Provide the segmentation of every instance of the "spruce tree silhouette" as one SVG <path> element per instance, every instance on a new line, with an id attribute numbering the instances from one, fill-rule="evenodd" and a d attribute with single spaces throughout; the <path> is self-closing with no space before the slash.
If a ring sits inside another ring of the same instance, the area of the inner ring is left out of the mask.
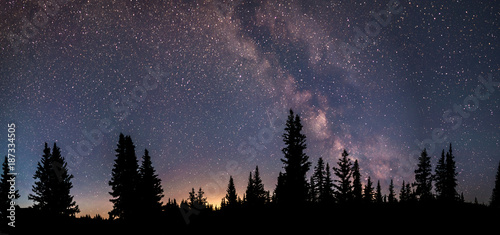
<path id="1" fill-rule="evenodd" d="M 282 182 L 278 182 L 278 185 L 282 184 L 282 192 L 275 194 L 279 197 L 277 201 L 284 204 L 302 204 L 306 202 L 308 195 L 308 184 L 306 178 L 306 174 L 309 169 L 311 164 L 308 160 L 309 158 L 304 151 L 307 147 L 306 143 L 306 136 L 302 132 L 303 127 L 299 116 L 294 114 L 291 108 L 286 124 L 285 132 L 283 135 L 283 140 L 286 146 L 282 150 L 284 156 L 281 160 L 284 164 L 284 169 L 285 171 L 282 175 Z"/>
<path id="2" fill-rule="evenodd" d="M 190 224 L 191 218 L 190 220 L 191 215 L 199 215 L 201 210 L 205 210 L 207 202 L 207 198 L 205 197 L 204 196 L 204 192 L 201 187 L 200 187 L 197 194 L 196 195 L 194 187 L 189 193 L 189 195 L 187 201 L 183 200 L 181 201 L 180 208 L 179 208 L 182 216 L 186 224 Z"/>
<path id="3" fill-rule="evenodd" d="M 435 173 L 433 178 L 435 182 L 435 189 L 437 194 L 437 198 L 442 201 L 446 202 L 450 202 L 457 201 L 458 197 L 458 194 L 456 190 L 457 182 L 456 175 L 457 177 L 456 168 L 456 164 L 455 162 L 451 143 L 445 158 L 445 152 L 443 148 L 441 155 L 436 166 Z"/>
<path id="4" fill-rule="evenodd" d="M 329 163 L 326 163 L 325 177 L 324 182 L 323 190 L 325 190 L 321 193 L 320 202 L 320 203 L 327 204 L 332 204 L 334 201 L 334 190 L 333 192 L 334 183 L 331 174 Z"/>
<path id="5" fill-rule="evenodd" d="M 194 207 L 197 202 L 196 197 L 196 193 L 194 188 L 192 188 L 192 189 L 189 193 L 188 200 L 188 204 L 190 207 Z"/>
<path id="6" fill-rule="evenodd" d="M 446 171 L 447 169 L 445 161 L 445 152 L 443 148 L 442 152 L 435 169 L 435 175 L 434 173 L 433 179 L 435 182 L 435 189 L 437 196 L 437 197 L 440 201 L 444 199 L 444 191 L 446 179 Z"/>
<path id="7" fill-rule="evenodd" d="M 499 163 L 495 179 L 495 183 L 490 200 L 490 205 L 491 207 L 500 209 L 500 161 Z"/>
<path id="8" fill-rule="evenodd" d="M 339 178 L 335 180 L 336 184 L 333 184 L 337 191 L 335 192 L 336 196 L 336 200 L 340 203 L 344 203 L 352 199 L 352 187 L 351 180 L 352 170 L 351 166 L 352 164 L 348 156 L 349 155 L 345 149 L 343 149 L 342 156 L 337 163 L 337 167 L 333 167 L 334 174 Z"/>
<path id="9" fill-rule="evenodd" d="M 244 200 L 245 204 L 255 203 L 255 201 L 254 196 L 255 198 L 254 191 L 254 185 L 253 181 L 252 172 L 250 172 L 249 175 L 247 186 L 244 197 Z"/>
<path id="10" fill-rule="evenodd" d="M 380 204 L 381 203 L 383 202 L 383 197 L 381 191 L 380 181 L 378 179 L 377 183 L 375 197 L 375 202 Z"/>
<path id="11" fill-rule="evenodd" d="M 408 202 L 413 201 L 413 198 L 412 191 L 410 183 L 406 183 L 406 185 L 404 179 L 401 187 L 399 197 L 401 202 Z"/>
<path id="12" fill-rule="evenodd" d="M 32 187 L 33 194 L 29 194 L 28 197 L 29 200 L 33 200 L 34 202 L 33 208 L 47 213 L 50 209 L 49 202 L 51 196 L 49 180 L 49 175 L 52 170 L 50 149 L 46 142 L 43 152 L 42 159 L 37 164 L 37 169 L 33 177 L 36 181 Z"/>
<path id="13" fill-rule="evenodd" d="M 116 151 L 116 157 L 112 172 L 112 177 L 108 184 L 112 187 L 112 192 L 109 193 L 113 198 L 109 200 L 113 203 L 113 209 L 109 213 L 110 219 L 118 218 L 122 220 L 132 220 L 137 216 L 139 216 L 140 196 L 139 198 L 137 187 L 139 179 L 138 164 L 134 146 L 130 136 L 125 136 L 121 133 L 120 133 Z"/>
<path id="14" fill-rule="evenodd" d="M 443 194 L 442 196 L 445 201 L 450 202 L 456 201 L 457 199 L 458 194 L 456 190 L 457 182 L 457 181 L 456 177 L 458 173 L 456 171 L 456 164 L 454 158 L 454 156 L 452 150 L 452 145 L 450 142 L 449 149 L 449 150 L 446 155 L 446 162 L 445 160 L 446 165 L 445 170 L 446 168 L 444 182 L 443 187 L 443 191 L 442 189 Z"/>
<path id="15" fill-rule="evenodd" d="M 354 164 L 352 168 L 353 184 L 353 197 L 354 201 L 359 202 L 362 200 L 362 190 L 361 177 L 358 160 L 355 160 Z"/>
<path id="16" fill-rule="evenodd" d="M 73 197 L 70 193 L 70 191 L 73 186 L 71 180 L 74 176 L 68 173 L 67 164 L 64 157 L 61 156 L 60 148 L 54 143 L 52 150 L 51 159 L 51 163 L 52 169 L 51 174 L 49 174 L 49 183 L 51 192 L 52 202 L 49 201 L 51 209 L 58 215 L 67 216 L 73 216 L 80 211 L 78 206 L 74 200 L 73 202 Z"/>
<path id="17" fill-rule="evenodd" d="M 322 194 L 324 193 L 325 181 L 325 167 L 323 159 L 320 157 L 318 160 L 317 164 L 314 169 L 314 172 L 312 176 L 310 181 L 311 191 L 311 201 L 314 202 L 320 202 L 324 197 Z"/>
<path id="18" fill-rule="evenodd" d="M 418 159 L 418 163 L 417 168 L 414 172 L 415 172 L 415 181 L 414 186 L 416 186 L 416 194 L 420 201 L 428 201 L 433 198 L 431 190 L 432 190 L 432 177 L 431 160 L 426 151 L 425 148 Z"/>
<path id="19" fill-rule="evenodd" d="M 261 206 L 265 204 L 268 193 L 264 190 L 264 186 L 260 177 L 258 166 L 256 166 L 255 172 L 252 178 L 252 174 L 250 171 L 249 179 L 247 187 L 245 197 L 246 195 L 246 204 L 250 206 Z"/>
<path id="20" fill-rule="evenodd" d="M 201 187 L 200 187 L 196 196 L 196 204 L 197 204 L 202 207 L 206 207 L 208 202 L 206 197 L 204 196 L 205 192 L 203 191 Z"/>
<path id="21" fill-rule="evenodd" d="M 45 142 L 44 153 L 41 160 L 38 164 L 37 169 L 33 178 L 37 180 L 32 188 L 33 194 L 29 194 L 28 198 L 34 201 L 35 203 L 33 207 L 49 217 L 60 216 L 66 217 L 69 216 L 73 216 L 80 211 L 70 192 L 70 191 L 73 186 L 71 180 L 74 176 L 68 173 L 67 164 L 61 155 L 59 147 L 54 143 L 54 145 L 51 154 L 47 144 Z"/>
<path id="22" fill-rule="evenodd" d="M 225 206 L 228 208 L 234 208 L 236 207 L 238 203 L 237 200 L 237 196 L 233 178 L 234 177 L 230 176 L 228 187 L 226 191 L 227 192 L 225 198 Z"/>
<path id="23" fill-rule="evenodd" d="M 315 191 L 314 180 L 312 175 L 309 180 L 309 182 L 307 182 L 308 188 L 308 192 L 307 201 L 313 203 L 317 202 L 319 200 L 317 199 L 318 193 Z"/>
<path id="24" fill-rule="evenodd" d="M 139 169 L 139 181 L 138 188 L 141 199 L 140 203 L 142 215 L 150 219 L 159 216 L 162 210 L 162 204 L 161 200 L 164 196 L 163 191 L 161 184 L 161 179 L 159 179 L 152 164 L 151 158 L 147 149 L 145 149 L 144 155 L 142 159 L 142 163 Z"/>
<path id="25" fill-rule="evenodd" d="M 278 204 L 284 204 L 284 201 L 282 200 L 281 199 L 287 196 L 284 195 L 284 180 L 285 180 L 284 176 L 282 172 L 279 172 L 275 189 L 273 193 L 273 200 L 272 198 L 273 203 Z"/>
<path id="26" fill-rule="evenodd" d="M 374 191 L 373 184 L 371 180 L 371 179 L 370 175 L 367 180 L 367 183 L 364 188 L 363 196 L 363 200 L 368 203 L 369 203 L 373 202 L 374 198 Z"/>
<path id="27" fill-rule="evenodd" d="M 395 193 L 394 188 L 393 179 L 391 179 L 389 187 L 389 191 L 388 200 L 389 203 L 396 203 L 397 201 L 396 196 L 395 198 Z"/>
<path id="28" fill-rule="evenodd" d="M 260 175 L 258 166 L 257 165 L 254 173 L 253 184 L 254 184 L 253 189 L 254 196 L 255 202 L 258 205 L 263 205 L 266 201 L 266 200 L 268 193 L 269 192 L 265 191 L 263 183 L 261 178 Z"/>
<path id="29" fill-rule="evenodd" d="M 9 182 L 13 176 L 9 175 L 10 169 L 8 163 L 8 158 L 9 157 L 5 156 L 4 161 L 2 165 L 2 173 L 0 176 L 0 199 L 1 197 L 0 204 L 0 217 L 1 221 L 7 221 L 7 210 L 10 206 L 10 201 L 14 199 L 18 199 L 20 197 L 19 192 L 19 190 L 16 190 L 12 192 L 14 193 L 10 193 L 10 182 Z"/>

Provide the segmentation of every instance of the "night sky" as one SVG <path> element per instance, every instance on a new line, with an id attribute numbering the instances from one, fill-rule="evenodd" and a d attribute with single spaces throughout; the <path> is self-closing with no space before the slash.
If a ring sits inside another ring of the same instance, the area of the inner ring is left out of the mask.
<path id="1" fill-rule="evenodd" d="M 392 177 L 398 193 L 403 180 L 413 182 L 418 153 L 425 147 L 432 158 L 433 169 L 442 150 L 452 143 L 458 170 L 458 193 L 464 192 L 465 201 L 489 202 L 500 155 L 500 55 L 499 51 L 500 7 L 495 1 L 409 1 L 405 0 L 353 1 L 163 1 L 51 1 L 59 3 L 41 8 L 33 1 L 7 1 L 0 2 L 0 77 L 0 153 L 7 154 L 7 123 L 16 123 L 16 170 L 19 174 L 16 183 L 21 195 L 18 203 L 23 207 L 33 205 L 28 199 L 37 162 L 41 159 L 44 142 L 57 143 L 68 163 L 70 173 L 74 175 L 72 193 L 82 215 L 99 213 L 106 217 L 112 207 L 109 185 L 119 132 L 132 136 L 139 160 L 147 147 L 165 192 L 165 198 L 185 199 L 192 187 L 203 188 L 210 203 L 218 205 L 225 192 L 230 174 L 234 177 L 238 195 L 243 195 L 249 173 L 258 165 L 266 190 L 273 191 L 282 167 L 283 129 L 290 107 L 301 116 L 308 145 L 307 152 L 314 167 L 320 156 L 333 167 L 345 147 L 353 159 L 359 159 L 364 184 L 369 175 L 373 181 L 380 180 L 384 194 L 388 194 L 388 185 Z"/>

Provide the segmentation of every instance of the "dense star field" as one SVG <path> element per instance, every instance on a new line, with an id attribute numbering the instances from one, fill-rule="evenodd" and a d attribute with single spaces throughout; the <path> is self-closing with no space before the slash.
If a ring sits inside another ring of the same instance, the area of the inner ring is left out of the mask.
<path id="1" fill-rule="evenodd" d="M 218 205 L 225 194 L 229 176 L 233 177 L 238 194 L 243 195 L 249 174 L 258 165 L 265 190 L 274 191 L 279 172 L 283 170 L 282 135 L 290 107 L 301 116 L 307 141 L 306 152 L 314 166 L 320 156 L 333 167 L 345 148 L 353 160 L 358 159 L 364 185 L 369 175 L 374 183 L 380 180 L 383 194 L 387 194 L 390 179 L 398 193 L 402 182 L 413 182 L 418 154 L 426 147 L 434 167 L 442 150 L 452 143 L 458 174 L 457 193 L 463 193 L 466 201 L 489 202 L 500 157 L 500 101 L 499 5 L 494 1 L 415 1 L 411 0 L 345 1 L 147 1 L 53 1 L 51 5 L 40 6 L 34 1 L 2 1 L 0 9 L 0 124 L 0 153 L 7 154 L 7 123 L 16 123 L 16 185 L 21 196 L 17 202 L 22 208 L 34 204 L 28 198 L 34 182 L 33 175 L 46 143 L 51 147 L 55 141 L 68 163 L 69 173 L 74 175 L 72 194 L 81 211 L 77 216 L 100 214 L 105 218 L 112 207 L 109 185 L 119 134 L 131 135 L 139 160 L 147 147 L 153 164 L 162 182 L 165 198 L 186 199 L 192 188 L 203 188 L 210 204 Z"/>

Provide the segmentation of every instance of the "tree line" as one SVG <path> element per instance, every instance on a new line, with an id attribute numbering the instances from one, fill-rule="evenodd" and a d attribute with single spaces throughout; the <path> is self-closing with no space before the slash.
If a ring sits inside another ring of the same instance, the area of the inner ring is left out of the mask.
<path id="1" fill-rule="evenodd" d="M 270 205 L 281 207 L 293 206 L 304 207 L 312 205 L 327 205 L 378 204 L 385 203 L 390 204 L 414 202 L 419 203 L 431 202 L 448 203 L 463 202 L 463 195 L 457 193 L 457 175 L 455 158 L 451 143 L 447 151 L 443 150 L 433 171 L 431 161 L 425 149 L 420 153 L 413 183 L 403 181 L 398 194 L 395 190 L 393 180 L 391 179 L 387 195 L 383 195 L 379 180 L 374 183 L 369 175 L 363 186 L 359 161 L 350 159 L 347 150 L 343 150 L 340 157 L 334 166 L 330 167 L 329 163 L 319 158 L 309 179 L 306 175 L 311 168 L 309 157 L 305 152 L 307 147 L 306 138 L 302 131 L 301 117 L 290 110 L 283 136 L 285 146 L 282 150 L 283 171 L 279 173 L 276 185 L 272 193 L 264 189 L 258 166 L 249 175 L 246 190 L 241 196 L 237 193 L 233 178 L 230 175 L 225 197 L 221 199 L 220 210 L 237 210 L 243 208 L 260 208 Z M 109 214 L 109 219 L 122 221 L 147 220 L 154 220 L 167 213 L 181 213 L 185 222 L 189 224 L 189 217 L 203 210 L 213 211 L 214 207 L 209 205 L 201 186 L 196 192 L 194 187 L 180 203 L 169 198 L 167 203 L 163 204 L 164 191 L 161 185 L 161 180 L 156 173 L 149 152 L 145 149 L 140 166 L 137 158 L 135 148 L 131 138 L 120 133 L 110 181 L 108 183 L 111 188 L 110 196 L 113 207 Z M 51 150 L 45 142 L 42 158 L 38 163 L 34 176 L 35 182 L 28 198 L 34 202 L 32 209 L 48 217 L 73 217 L 80 211 L 71 193 L 73 175 L 68 173 L 67 164 L 55 142 Z M 499 165 L 489 207 L 500 208 L 500 163 Z M 6 198 L 9 190 L 7 156 L 2 166 L 3 172 L 0 179 L 0 196 Z M 1 214 L 4 218 L 8 205 L 5 200 L 1 200 Z"/>
<path id="2" fill-rule="evenodd" d="M 281 160 L 284 164 L 284 172 L 279 173 L 277 183 L 273 195 L 269 198 L 269 192 L 262 190 L 264 185 L 258 185 L 262 189 L 255 192 L 251 189 L 255 187 L 252 182 L 261 182 L 260 178 L 249 178 L 247 188 L 242 200 L 237 197 L 232 177 L 230 177 L 226 196 L 222 200 L 221 204 L 222 208 L 255 203 L 247 200 L 253 198 L 260 198 L 259 204 L 269 203 L 282 204 L 305 205 L 313 203 L 325 205 L 330 204 L 373 203 L 422 202 L 436 201 L 444 203 L 463 202 L 463 194 L 458 194 L 456 189 L 457 185 L 457 179 L 456 164 L 451 143 L 447 152 L 443 149 L 441 156 L 433 172 L 430 158 L 425 148 L 420 154 L 415 172 L 415 179 L 412 183 L 403 181 L 399 193 L 396 192 L 393 180 L 391 179 L 387 195 L 383 195 L 379 180 L 375 187 L 369 175 L 365 184 L 363 186 L 358 160 L 349 159 L 349 153 L 344 149 L 335 165 L 331 168 L 320 156 L 309 180 L 305 177 L 312 166 L 303 150 L 307 149 L 306 138 L 302 131 L 301 119 L 290 110 L 283 139 L 286 146 L 282 150 L 285 157 Z M 490 204 L 494 206 L 497 205 L 499 173 L 498 173 Z M 255 176 L 259 176 L 258 167 L 256 167 Z"/>

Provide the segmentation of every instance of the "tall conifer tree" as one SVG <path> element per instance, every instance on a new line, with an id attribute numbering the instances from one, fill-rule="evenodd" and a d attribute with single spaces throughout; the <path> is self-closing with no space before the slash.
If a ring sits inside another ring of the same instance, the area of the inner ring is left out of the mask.
<path id="1" fill-rule="evenodd" d="M 70 191 L 73 186 L 71 180 L 74 176 L 68 173 L 67 164 L 61 154 L 59 147 L 58 148 L 55 142 L 51 153 L 46 142 L 45 144 L 42 157 L 41 162 L 38 162 L 38 166 L 34 176 L 35 184 L 32 189 L 33 193 L 28 196 L 28 199 L 33 200 L 35 203 L 34 208 L 39 210 L 49 216 L 73 216 L 80 211 L 70 192 Z"/>
<path id="2" fill-rule="evenodd" d="M 359 167 L 358 160 L 355 160 L 352 170 L 353 182 L 353 199 L 358 202 L 361 201 L 362 197 L 362 188 L 360 171 Z"/>
<path id="3" fill-rule="evenodd" d="M 109 200 L 113 203 L 113 208 L 111 212 L 109 212 L 110 218 L 119 218 L 123 220 L 135 219 L 139 214 L 140 199 L 137 188 L 139 179 L 138 164 L 134 146 L 130 136 L 125 136 L 121 133 L 120 133 L 116 151 L 116 157 L 112 172 L 112 177 L 108 184 L 112 187 L 112 192 L 109 193 L 113 198 Z"/>
<path id="4" fill-rule="evenodd" d="M 340 203 L 348 202 L 352 197 L 352 186 L 351 182 L 352 168 L 351 169 L 352 164 L 348 156 L 349 155 L 345 149 L 343 149 L 342 156 L 337 163 L 337 167 L 333 167 L 334 174 L 339 178 L 335 180 L 336 184 L 333 184 L 337 191 L 335 192 L 337 201 Z"/>
<path id="5" fill-rule="evenodd" d="M 255 203 L 255 194 L 253 178 L 252 173 L 251 171 L 249 174 L 247 186 L 244 197 L 245 198 L 245 202 L 249 204 L 252 203 L 252 204 Z"/>
<path id="6" fill-rule="evenodd" d="M 266 201 L 268 192 L 264 191 L 264 186 L 260 177 L 258 166 L 257 165 L 254 173 L 252 178 L 252 173 L 250 172 L 246 193 L 246 202 L 250 205 L 254 206 L 257 205 L 263 205 Z"/>
<path id="7" fill-rule="evenodd" d="M 388 200 L 389 203 L 393 203 L 397 202 L 397 200 L 395 196 L 394 186 L 393 181 L 393 179 L 391 179 L 389 187 L 389 191 Z"/>
<path id="8" fill-rule="evenodd" d="M 316 167 L 314 168 L 314 172 L 312 177 L 311 180 L 311 197 L 313 202 L 318 202 L 322 199 L 319 198 L 323 198 L 322 193 L 324 193 L 325 179 L 325 167 L 323 159 L 320 157 L 318 160 Z"/>
<path id="9" fill-rule="evenodd" d="M 325 177 L 324 182 L 323 190 L 324 190 L 321 194 L 320 202 L 328 204 L 333 203 L 334 195 L 333 189 L 334 185 L 331 174 L 329 163 L 326 163 Z"/>
<path id="10" fill-rule="evenodd" d="M 383 199 L 381 191 L 380 181 L 378 179 L 376 188 L 375 199 L 376 203 L 382 203 L 383 201 Z"/>
<path id="11" fill-rule="evenodd" d="M 364 188 L 363 197 L 364 201 L 369 203 L 373 202 L 374 196 L 374 191 L 373 184 L 371 180 L 371 177 L 368 177 L 367 182 L 367 183 Z"/>
<path id="12" fill-rule="evenodd" d="M 43 153 L 41 160 L 37 164 L 37 169 L 33 177 L 36 181 L 32 187 L 33 194 L 28 194 L 28 199 L 33 200 L 35 204 L 34 204 L 33 208 L 43 211 L 50 211 L 49 202 L 51 195 L 49 180 L 49 176 L 52 170 L 50 149 L 47 143 L 45 143 Z"/>
<path id="13" fill-rule="evenodd" d="M 254 174 L 253 182 L 254 186 L 253 185 L 254 193 L 254 197 L 258 205 L 262 205 L 266 202 L 268 194 L 268 192 L 264 190 L 264 185 L 260 176 L 260 174 L 258 166 L 257 165 Z"/>
<path id="14" fill-rule="evenodd" d="M 449 150 L 446 155 L 446 167 L 444 184 L 443 191 L 443 199 L 450 202 L 452 201 L 456 201 L 458 198 L 458 194 L 456 190 L 457 182 L 456 176 L 457 176 L 456 168 L 456 164 L 454 158 L 454 156 L 452 150 L 452 146 L 450 142 L 449 149 Z"/>
<path id="15" fill-rule="evenodd" d="M 432 176 L 431 161 L 425 148 L 418 159 L 419 162 L 415 171 L 415 181 L 414 185 L 416 186 L 416 194 L 421 201 L 427 201 L 433 198 L 431 193 L 432 187 Z"/>
<path id="16" fill-rule="evenodd" d="M 233 178 L 234 177 L 230 176 L 228 187 L 226 191 L 227 192 L 225 198 L 226 206 L 232 208 L 234 208 L 237 204 L 237 196 Z"/>
<path id="17" fill-rule="evenodd" d="M 433 178 L 435 182 L 435 189 L 437 194 L 437 198 L 439 199 L 443 199 L 444 194 L 444 190 L 446 178 L 446 170 L 445 153 L 444 149 L 443 149 L 440 157 L 436 166 L 435 171 Z"/>
<path id="18" fill-rule="evenodd" d="M 50 176 L 49 174 L 50 185 L 52 193 L 52 202 L 50 207 L 57 215 L 68 216 L 73 216 L 80 211 L 78 206 L 74 200 L 73 202 L 73 197 L 70 193 L 70 191 L 73 186 L 71 180 L 74 176 L 68 173 L 67 164 L 64 157 L 61 156 L 60 148 L 54 143 L 52 150 L 51 158 L 51 162 L 52 170 Z"/>
<path id="19" fill-rule="evenodd" d="M 152 165 L 151 157 L 149 156 L 149 152 L 146 148 L 143 156 L 141 166 L 139 169 L 139 181 L 138 188 L 141 200 L 141 210 L 144 215 L 152 217 L 153 216 L 158 216 L 162 210 L 162 204 L 161 200 L 164 196 L 163 193 L 163 189 L 161 184 L 161 180 L 156 173 L 155 169 Z"/>
<path id="20" fill-rule="evenodd" d="M 282 150 L 284 156 L 281 160 L 284 164 L 284 169 L 285 171 L 282 175 L 282 193 L 278 194 L 281 197 L 277 200 L 285 204 L 292 203 L 296 203 L 301 204 L 306 202 L 308 195 L 308 185 L 306 177 L 306 174 L 309 169 L 311 164 L 308 160 L 309 158 L 304 151 L 307 147 L 306 142 L 306 137 L 302 132 L 303 127 L 299 116 L 294 114 L 291 109 L 286 124 L 285 132 L 283 135 L 283 139 L 285 146 Z"/>

